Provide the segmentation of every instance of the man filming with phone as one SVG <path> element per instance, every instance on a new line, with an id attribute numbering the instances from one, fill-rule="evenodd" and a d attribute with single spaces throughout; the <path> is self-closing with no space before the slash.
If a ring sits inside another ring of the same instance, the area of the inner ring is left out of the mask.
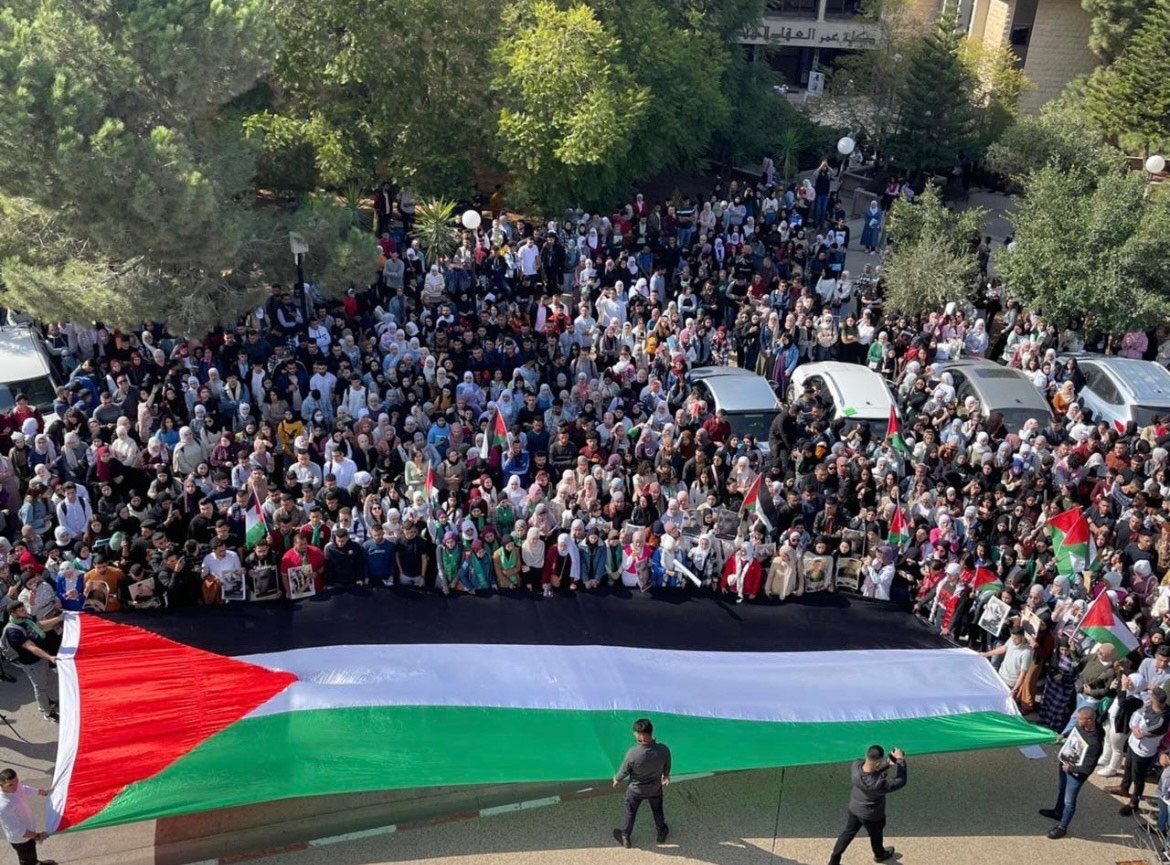
<path id="1" fill-rule="evenodd" d="M 838 838 L 829 860 L 829 865 L 841 865 L 841 857 L 863 826 L 869 836 L 875 862 L 886 862 L 895 855 L 894 847 L 884 847 L 884 829 L 886 824 L 885 803 L 886 795 L 905 786 L 907 782 L 907 769 L 904 752 L 899 748 L 893 748 L 887 759 L 884 749 L 878 745 L 868 747 L 864 760 L 854 762 L 851 767 L 852 784 L 846 826 Z M 890 777 L 889 770 L 892 766 L 895 770 L 894 777 Z"/>

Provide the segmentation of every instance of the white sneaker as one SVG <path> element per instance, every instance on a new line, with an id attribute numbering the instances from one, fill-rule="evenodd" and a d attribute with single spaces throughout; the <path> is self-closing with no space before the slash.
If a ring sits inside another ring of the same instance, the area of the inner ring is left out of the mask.
<path id="1" fill-rule="evenodd" d="M 1105 777 L 1105 778 L 1117 776 L 1121 774 L 1119 771 L 1107 766 L 1098 770 L 1095 774 L 1100 777 Z"/>

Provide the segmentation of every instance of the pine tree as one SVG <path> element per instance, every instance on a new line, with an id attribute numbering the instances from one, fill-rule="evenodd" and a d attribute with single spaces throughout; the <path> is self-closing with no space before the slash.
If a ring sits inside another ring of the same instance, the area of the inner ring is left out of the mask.
<path id="1" fill-rule="evenodd" d="M 914 172 L 946 170 L 955 164 L 956 154 L 969 145 L 973 134 L 974 112 L 972 101 L 974 82 L 960 55 L 962 33 L 958 26 L 957 8 L 948 7 L 944 9 L 931 33 L 919 38 L 909 51 L 906 78 L 898 94 L 898 124 L 890 143 L 891 154 L 899 165 Z"/>
<path id="2" fill-rule="evenodd" d="M 1115 63 L 1095 76 L 1090 90 L 1093 114 L 1106 130 L 1116 136 L 1134 135 L 1148 144 L 1165 141 L 1170 135 L 1170 89 L 1165 85 L 1170 76 L 1170 0 L 1154 0 L 1138 30 Z"/>

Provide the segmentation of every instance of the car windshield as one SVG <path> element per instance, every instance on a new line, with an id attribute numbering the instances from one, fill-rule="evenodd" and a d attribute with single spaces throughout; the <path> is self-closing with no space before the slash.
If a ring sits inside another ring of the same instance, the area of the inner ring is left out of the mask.
<path id="1" fill-rule="evenodd" d="M 881 442 L 885 440 L 889 425 L 888 417 L 880 419 L 866 419 L 864 422 L 869 428 L 872 441 Z"/>
<path id="2" fill-rule="evenodd" d="M 1009 408 L 1005 409 L 996 409 L 1003 417 L 1005 425 L 1010 432 L 1017 432 L 1022 429 L 1027 420 L 1034 419 L 1038 421 L 1041 426 L 1045 426 L 1050 422 L 1050 417 L 1044 410 L 1024 408 Z"/>
<path id="3" fill-rule="evenodd" d="M 762 411 L 758 412 L 728 413 L 727 418 L 734 434 L 741 438 L 746 435 L 754 436 L 757 442 L 767 442 L 771 425 L 778 412 L 774 411 Z"/>
<path id="4" fill-rule="evenodd" d="M 46 376 L 25 380 L 0 383 L 0 411 L 6 412 L 11 410 L 15 404 L 16 394 L 23 393 L 28 397 L 30 403 L 43 411 L 48 411 L 52 409 L 55 396 L 55 388 L 52 381 Z"/>
<path id="5" fill-rule="evenodd" d="M 1170 418 L 1170 407 L 1144 406 L 1134 406 L 1132 410 L 1134 419 L 1139 427 L 1149 426 L 1156 418 L 1163 419 Z"/>

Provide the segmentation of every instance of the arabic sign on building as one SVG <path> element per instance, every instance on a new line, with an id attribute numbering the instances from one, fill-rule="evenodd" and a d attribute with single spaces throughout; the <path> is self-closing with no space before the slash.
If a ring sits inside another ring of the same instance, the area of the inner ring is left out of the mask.
<path id="1" fill-rule="evenodd" d="M 793 22 L 789 19 L 775 18 L 764 18 L 759 25 L 749 28 L 741 34 L 740 42 L 744 44 L 765 44 L 769 45 L 857 50 L 873 48 L 878 44 L 880 31 L 877 25 L 850 21 L 827 21 Z"/>

